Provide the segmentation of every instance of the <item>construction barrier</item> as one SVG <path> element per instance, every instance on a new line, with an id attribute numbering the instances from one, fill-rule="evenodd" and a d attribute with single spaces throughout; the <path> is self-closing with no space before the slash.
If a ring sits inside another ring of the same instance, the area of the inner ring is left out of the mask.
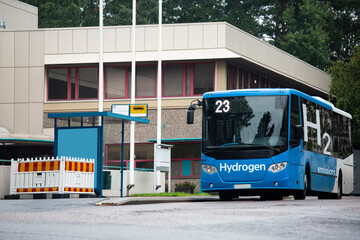
<path id="1" fill-rule="evenodd" d="M 94 159 L 90 159 L 67 157 L 59 157 L 55 158 L 51 158 L 29 159 L 30 158 L 24 159 L 12 160 L 11 163 L 10 194 L 29 194 L 40 193 L 83 193 L 94 194 Z"/>

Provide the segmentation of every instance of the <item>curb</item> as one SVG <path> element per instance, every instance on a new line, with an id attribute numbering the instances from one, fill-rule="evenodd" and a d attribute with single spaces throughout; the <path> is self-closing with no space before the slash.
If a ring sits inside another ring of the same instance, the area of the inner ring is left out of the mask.
<path id="1" fill-rule="evenodd" d="M 188 202 L 202 202 L 213 201 L 217 201 L 220 199 L 216 196 L 208 196 L 204 197 L 202 196 L 200 197 L 136 197 L 116 198 L 112 198 L 108 199 L 95 203 L 96 206 L 112 206 L 133 205 L 150 204 L 165 203 Z"/>

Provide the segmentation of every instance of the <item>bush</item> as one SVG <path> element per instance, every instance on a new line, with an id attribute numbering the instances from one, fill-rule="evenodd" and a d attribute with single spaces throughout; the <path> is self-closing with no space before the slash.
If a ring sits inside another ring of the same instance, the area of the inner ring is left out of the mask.
<path id="1" fill-rule="evenodd" d="M 184 181 L 186 182 L 180 182 L 175 184 L 175 187 L 181 189 L 189 189 L 193 191 L 196 187 L 196 185 L 195 184 L 188 181 Z"/>

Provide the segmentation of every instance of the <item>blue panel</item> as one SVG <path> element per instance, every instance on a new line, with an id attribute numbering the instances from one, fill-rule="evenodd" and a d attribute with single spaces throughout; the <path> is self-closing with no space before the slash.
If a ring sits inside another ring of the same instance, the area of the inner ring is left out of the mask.
<path id="1" fill-rule="evenodd" d="M 94 173 L 97 173 L 98 165 L 98 150 L 99 152 L 98 144 L 98 140 L 99 134 L 98 136 L 99 128 L 97 127 L 87 128 L 57 128 L 57 156 L 63 156 L 85 158 L 95 158 L 95 166 Z M 97 174 L 95 174 L 95 188 L 97 188 Z"/>
<path id="2" fill-rule="evenodd" d="M 191 176 L 191 160 L 183 160 L 182 163 L 182 176 Z"/>
<path id="3" fill-rule="evenodd" d="M 98 128 L 69 128 L 63 129 L 59 128 L 58 131 L 58 156 L 68 156 L 86 158 L 97 158 L 98 150 Z"/>

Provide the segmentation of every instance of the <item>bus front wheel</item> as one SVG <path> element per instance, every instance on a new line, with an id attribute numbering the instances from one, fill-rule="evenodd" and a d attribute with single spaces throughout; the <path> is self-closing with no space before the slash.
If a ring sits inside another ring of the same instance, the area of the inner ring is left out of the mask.
<path id="1" fill-rule="evenodd" d="M 304 178 L 304 189 L 302 190 L 296 191 L 294 194 L 294 199 L 297 200 L 305 200 L 306 197 L 309 192 L 310 181 L 310 177 L 308 173 L 309 172 L 306 172 Z"/>
<path id="2" fill-rule="evenodd" d="M 219 193 L 219 197 L 221 201 L 230 201 L 232 200 L 234 196 L 232 192 L 230 191 L 220 191 Z"/>

